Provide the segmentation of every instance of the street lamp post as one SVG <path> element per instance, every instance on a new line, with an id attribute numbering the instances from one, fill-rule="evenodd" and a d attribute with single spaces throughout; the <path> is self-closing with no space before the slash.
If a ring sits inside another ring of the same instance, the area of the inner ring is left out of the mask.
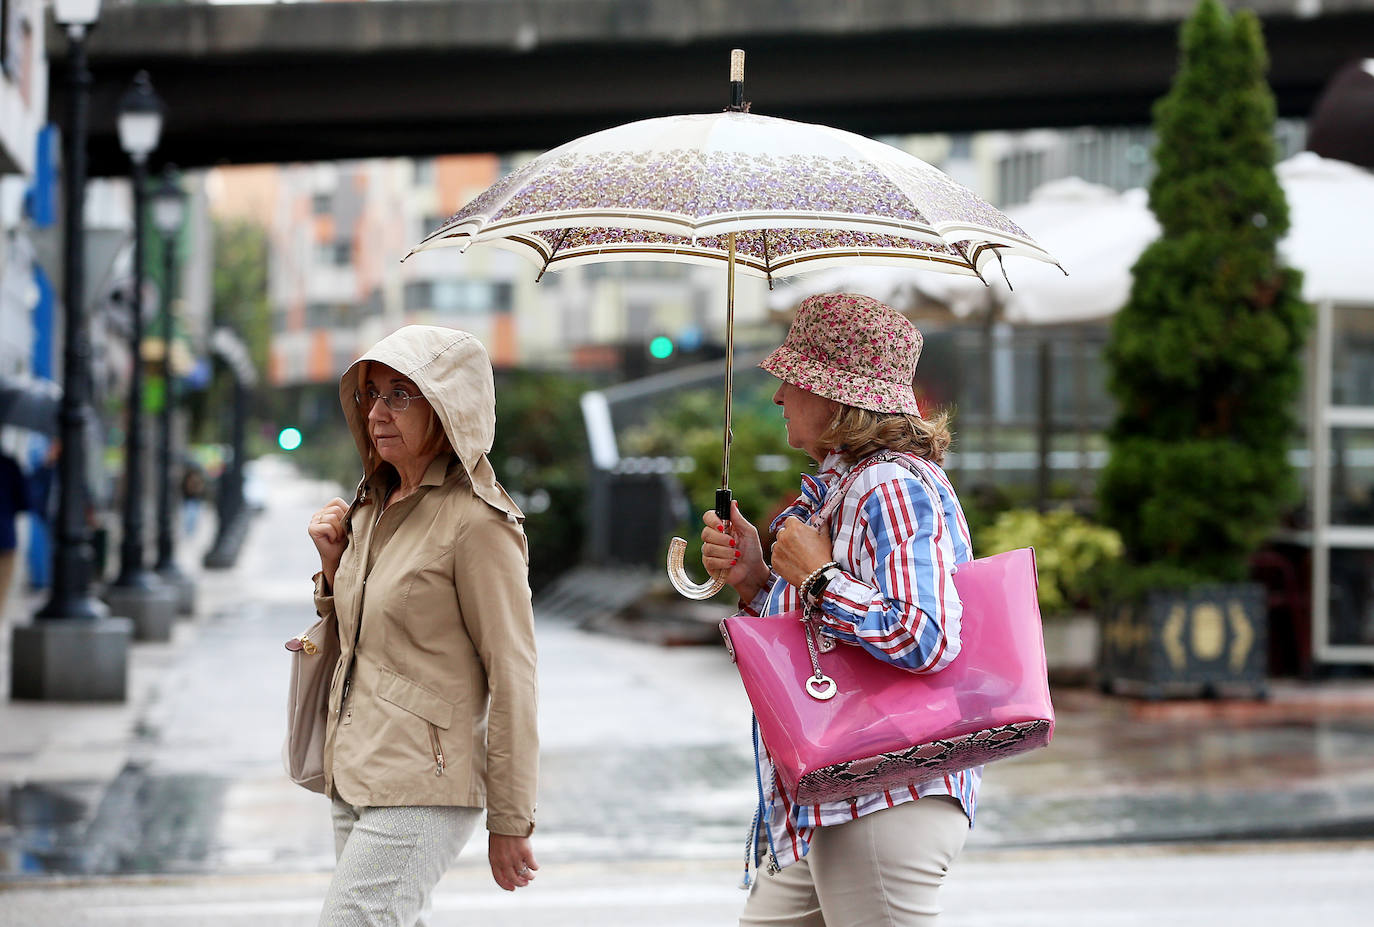
<path id="1" fill-rule="evenodd" d="M 106 593 L 106 600 L 112 609 L 132 617 L 137 640 L 169 640 L 178 596 L 146 567 L 144 541 L 144 438 L 142 345 L 144 334 L 143 305 L 144 215 L 147 157 L 157 146 L 162 124 L 162 103 L 155 93 L 146 72 L 140 71 L 120 100 L 117 125 L 121 146 L 132 162 L 133 220 L 133 274 L 130 345 L 132 358 L 128 401 L 124 483 L 124 505 L 119 575 Z"/>
<path id="2" fill-rule="evenodd" d="M 59 415 L 61 452 L 58 464 L 59 498 L 50 598 L 30 625 L 15 626 L 12 638 L 11 694 L 14 698 L 58 700 L 124 700 L 127 686 L 127 655 L 131 624 L 127 618 L 114 618 L 92 591 L 94 551 L 87 515 L 87 439 L 92 387 L 90 334 L 85 301 L 84 258 L 84 220 L 88 102 L 92 80 L 86 61 L 85 38 L 99 16 L 100 0 L 53 0 L 54 19 L 67 35 L 69 46 L 69 88 L 64 136 L 63 178 L 64 182 L 63 302 L 64 313 L 63 392 Z"/>
<path id="3" fill-rule="evenodd" d="M 161 297 L 163 398 L 160 417 L 157 559 L 154 569 L 163 582 L 177 590 L 178 610 L 185 615 L 194 610 L 194 582 L 179 568 L 175 555 L 175 534 L 173 513 L 177 468 L 174 464 L 174 411 L 176 396 L 176 382 L 172 361 L 172 347 L 175 327 L 173 307 L 176 269 L 176 236 L 182 227 L 185 216 L 185 194 L 177 180 L 175 167 L 167 164 L 160 183 L 151 196 L 153 221 L 161 236 L 164 261 Z"/>

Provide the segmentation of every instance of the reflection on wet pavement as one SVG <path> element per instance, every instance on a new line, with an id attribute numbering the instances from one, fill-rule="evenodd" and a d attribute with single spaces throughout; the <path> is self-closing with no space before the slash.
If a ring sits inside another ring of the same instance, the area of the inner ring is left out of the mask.
<path id="1" fill-rule="evenodd" d="M 31 784 L 6 790 L 0 808 L 0 871 L 11 874 L 59 873 L 79 875 L 121 873 L 163 873 L 208 871 L 215 861 L 212 854 L 225 781 L 205 776 L 149 777 L 130 765 L 104 790 L 97 806 L 93 800 L 102 790 L 94 784 Z"/>
<path id="2" fill-rule="evenodd" d="M 0 871 L 14 873 L 82 872 L 81 847 L 90 809 L 99 796 L 100 785 L 92 783 L 64 783 L 58 786 L 31 783 L 17 786 L 0 785 Z"/>
<path id="3" fill-rule="evenodd" d="M 1075 843 L 1374 836 L 1374 715 L 1366 709 L 1343 717 L 1312 711 L 1304 721 L 1282 705 L 1217 706 L 1210 712 L 1192 704 L 1157 705 L 1103 697 L 1086 689 L 1055 692 L 1059 721 L 1052 747 L 987 769 L 977 825 L 969 846 L 1030 846 Z"/>
<path id="4" fill-rule="evenodd" d="M 1102 720 L 1066 713 L 1053 747 L 988 768 L 970 848 L 1008 848 L 1079 844 L 1374 836 L 1374 719 L 1216 728 L 1201 725 Z M 3 792 L 3 869 L 11 874 L 259 871 L 281 867 L 316 869 L 330 865 L 325 847 L 292 846 L 290 835 L 258 835 L 254 842 L 228 833 L 242 814 L 224 810 L 226 794 L 244 783 L 200 774 L 150 775 L 131 765 L 112 784 L 91 814 L 92 787 L 26 785 Z M 753 802 L 752 758 L 740 745 L 558 749 L 544 754 L 541 778 L 539 847 L 541 859 L 618 860 L 657 858 L 731 858 L 739 853 Z M 265 783 L 258 797 L 271 802 L 274 789 Z"/>

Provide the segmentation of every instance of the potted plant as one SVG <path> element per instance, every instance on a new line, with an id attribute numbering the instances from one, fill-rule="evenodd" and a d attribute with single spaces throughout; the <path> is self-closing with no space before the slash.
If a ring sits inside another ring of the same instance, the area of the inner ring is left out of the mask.
<path id="1" fill-rule="evenodd" d="M 1155 107 L 1157 171 L 1148 193 L 1163 233 L 1137 260 L 1129 301 L 1115 319 L 1106 357 L 1118 412 L 1110 433 L 1111 454 L 1099 485 L 1100 517 L 1122 534 L 1129 567 L 1113 580 L 1113 604 L 1104 623 L 1100 670 L 1107 688 L 1139 687 L 1148 696 L 1219 689 L 1234 683 L 1262 694 L 1266 625 L 1261 587 L 1245 582 L 1248 558 L 1277 523 L 1279 514 L 1296 496 L 1297 486 L 1287 458 L 1310 309 L 1300 298 L 1300 275 L 1280 262 L 1276 246 L 1289 226 L 1287 206 L 1273 167 L 1274 98 L 1265 81 L 1266 55 L 1258 21 L 1249 10 L 1230 15 L 1218 0 L 1202 0 L 1181 31 L 1181 64 L 1172 89 Z"/>

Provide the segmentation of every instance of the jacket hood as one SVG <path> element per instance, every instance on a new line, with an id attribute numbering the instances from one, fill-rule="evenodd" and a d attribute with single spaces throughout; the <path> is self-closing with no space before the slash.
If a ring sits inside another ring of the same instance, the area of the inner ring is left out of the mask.
<path id="1" fill-rule="evenodd" d="M 360 365 L 369 362 L 381 362 L 414 381 L 436 412 L 449 441 L 467 475 L 476 495 L 497 509 L 519 520 L 523 515 L 498 482 L 487 456 L 495 437 L 496 401 L 492 367 L 486 350 L 475 336 L 463 331 L 436 326 L 410 325 L 402 328 L 378 342 L 353 363 L 341 376 L 339 396 L 344 413 L 365 468 L 370 457 L 371 445 L 363 409 L 354 400 Z"/>

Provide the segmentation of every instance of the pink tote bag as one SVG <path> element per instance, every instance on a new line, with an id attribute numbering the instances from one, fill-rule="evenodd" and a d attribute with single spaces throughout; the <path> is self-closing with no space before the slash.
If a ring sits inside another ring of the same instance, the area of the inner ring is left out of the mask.
<path id="1" fill-rule="evenodd" d="M 758 721 L 760 735 L 783 781 L 801 803 L 838 800 L 923 781 L 1048 745 L 1053 732 L 1054 715 L 1049 693 L 1033 550 L 1024 548 L 960 564 L 953 577 L 962 601 L 961 652 L 950 666 L 934 674 L 917 675 L 885 663 L 860 648 L 841 643 L 817 656 L 823 674 L 834 682 L 835 694 L 823 701 L 807 690 L 814 673 L 801 611 L 767 617 L 735 615 L 720 624 Z"/>

